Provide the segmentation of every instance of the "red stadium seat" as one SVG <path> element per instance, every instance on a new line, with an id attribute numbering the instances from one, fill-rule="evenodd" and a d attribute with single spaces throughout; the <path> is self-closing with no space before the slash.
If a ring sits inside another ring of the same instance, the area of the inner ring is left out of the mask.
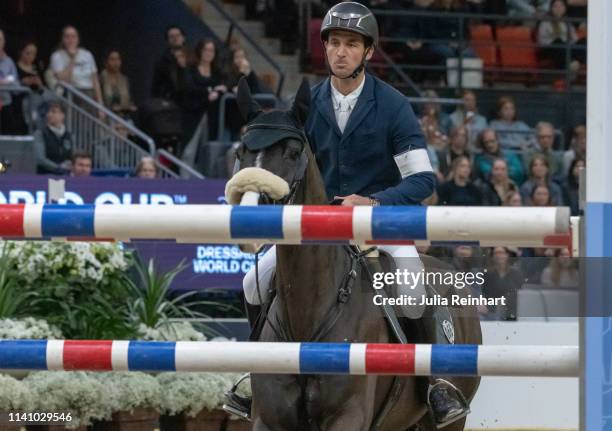
<path id="1" fill-rule="evenodd" d="M 485 67 L 497 66 L 497 51 L 494 39 L 493 32 L 491 25 L 484 24 L 470 25 L 470 35 L 472 47 L 476 53 L 483 61 Z"/>
<path id="2" fill-rule="evenodd" d="M 500 58 L 502 67 L 515 68 L 521 68 L 538 69 L 537 54 L 532 35 L 532 29 L 524 26 L 510 26 L 508 27 L 497 27 L 497 40 L 499 44 Z"/>

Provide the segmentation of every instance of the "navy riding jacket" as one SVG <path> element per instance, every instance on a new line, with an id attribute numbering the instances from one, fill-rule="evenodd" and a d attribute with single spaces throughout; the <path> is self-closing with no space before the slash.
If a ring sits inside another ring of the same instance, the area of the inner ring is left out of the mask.
<path id="1" fill-rule="evenodd" d="M 364 86 L 343 133 L 339 130 L 333 109 L 329 77 L 311 90 L 311 107 L 305 130 L 325 182 L 328 198 L 353 194 L 376 198 L 382 205 L 417 205 L 432 194 L 435 188 L 435 178 L 426 153 L 426 143 L 419 124 L 407 98 L 389 85 L 366 73 Z"/>

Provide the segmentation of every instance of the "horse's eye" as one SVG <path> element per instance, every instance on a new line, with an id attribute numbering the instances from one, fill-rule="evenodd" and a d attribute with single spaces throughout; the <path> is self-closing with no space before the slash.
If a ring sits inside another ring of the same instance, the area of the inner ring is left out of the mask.
<path id="1" fill-rule="evenodd" d="M 300 154 L 300 150 L 293 148 L 291 148 L 287 150 L 287 157 L 291 160 L 296 160 L 299 158 Z"/>

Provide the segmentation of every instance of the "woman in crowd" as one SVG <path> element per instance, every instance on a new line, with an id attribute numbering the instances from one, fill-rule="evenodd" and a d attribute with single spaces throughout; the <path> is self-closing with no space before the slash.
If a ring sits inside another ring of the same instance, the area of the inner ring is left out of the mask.
<path id="1" fill-rule="evenodd" d="M 576 31 L 573 25 L 564 21 L 567 9 L 567 5 L 565 0 L 554 0 L 550 2 L 549 18 L 541 22 L 538 27 L 537 36 L 537 40 L 538 44 L 543 45 L 540 49 L 540 56 L 550 62 L 553 68 L 558 69 L 565 69 L 569 66 L 570 70 L 575 73 L 580 69 L 580 62 L 575 59 L 570 59 L 570 65 L 566 64 L 566 49 L 561 47 L 553 47 L 549 45 L 560 45 L 573 44 L 578 40 Z"/>
<path id="2" fill-rule="evenodd" d="M 516 185 L 508 175 L 507 164 L 504 159 L 498 158 L 493 161 L 491 172 L 488 180 L 484 181 L 481 180 L 477 181 L 483 196 L 483 205 L 494 206 L 501 206 L 506 197 L 509 193 L 519 190 Z"/>
<path id="3" fill-rule="evenodd" d="M 481 154 L 476 154 L 474 162 L 475 175 L 485 182 L 490 174 L 493 162 L 496 158 L 501 158 L 505 160 L 507 165 L 510 178 L 517 184 L 521 184 L 524 179 L 524 174 L 523 165 L 519 157 L 515 154 L 511 152 L 502 150 L 495 130 L 491 129 L 485 129 L 479 136 L 477 143 L 478 148 L 481 150 Z"/>
<path id="4" fill-rule="evenodd" d="M 536 185 L 544 185 L 549 191 L 552 204 L 556 206 L 562 205 L 562 193 L 560 187 L 550 179 L 550 171 L 547 158 L 539 154 L 535 154 L 532 158 L 529 167 L 529 178 L 521 186 L 520 191 L 524 201 L 529 205 L 534 204 L 531 199 L 531 195 Z"/>
<path id="5" fill-rule="evenodd" d="M 463 156 L 471 160 L 471 156 L 468 147 L 468 136 L 466 127 L 459 125 L 461 126 L 456 126 L 451 129 L 449 144 L 447 148 L 438 154 L 440 172 L 446 177 L 449 173 L 453 162 L 456 158 Z"/>
<path id="6" fill-rule="evenodd" d="M 542 207 L 549 206 L 553 206 L 553 202 L 551 198 L 551 194 L 550 190 L 546 184 L 536 184 L 533 188 L 530 194 L 529 199 L 529 204 L 532 206 Z"/>
<path id="7" fill-rule="evenodd" d="M 98 78 L 98 70 L 93 56 L 90 51 L 80 47 L 80 40 L 78 30 L 73 26 L 69 25 L 63 28 L 60 48 L 51 55 L 50 67 L 56 79 L 68 83 L 99 103 L 103 103 L 101 91 Z"/>
<path id="8" fill-rule="evenodd" d="M 582 158 L 575 158 L 570 167 L 570 171 L 567 176 L 563 186 L 565 204 L 569 206 L 571 211 L 572 216 L 579 216 L 579 181 L 580 171 L 582 168 L 586 168 L 586 161 Z"/>
<path id="9" fill-rule="evenodd" d="M 43 77 L 37 63 L 37 57 L 38 49 L 36 44 L 32 42 L 26 42 L 19 51 L 19 57 L 16 65 L 19 80 L 22 85 L 28 87 L 32 91 L 32 95 L 28 97 L 24 94 L 14 95 L 14 102 L 16 110 L 17 133 L 22 134 L 27 134 L 29 129 L 24 109 L 28 109 L 33 113 L 37 106 L 23 106 L 28 101 L 37 105 L 42 101 L 41 96 L 44 90 Z"/>
<path id="10" fill-rule="evenodd" d="M 245 50 L 240 47 L 236 47 L 232 52 L 232 61 L 229 70 L 227 82 L 227 86 L 232 92 L 237 93 L 237 86 L 240 79 L 245 76 L 250 89 L 252 94 L 257 94 L 262 92 L 260 82 L 257 76 L 251 67 L 250 63 L 247 58 Z M 232 134 L 232 140 L 239 139 L 239 133 L 241 128 L 245 123 L 238 109 L 236 101 L 229 99 L 226 105 L 226 113 L 225 117 L 227 126 Z"/>
<path id="11" fill-rule="evenodd" d="M 463 105 L 459 105 L 455 111 L 450 115 L 450 119 L 453 126 L 464 126 L 468 132 L 468 141 L 470 150 L 474 150 L 478 137 L 482 131 L 486 128 L 488 123 L 486 118 L 478 113 L 476 94 L 470 90 L 465 90 L 462 97 Z"/>
<path id="12" fill-rule="evenodd" d="M 511 190 L 506 196 L 504 200 L 503 201 L 503 206 L 510 206 L 519 207 L 523 205 L 522 202 L 522 198 L 520 192 L 517 190 Z"/>
<path id="13" fill-rule="evenodd" d="M 505 247 L 494 247 L 488 268 L 484 276 L 484 282 L 482 288 L 483 297 L 492 298 L 506 297 L 506 306 L 501 305 L 494 308 L 489 308 L 489 312 L 493 313 L 496 317 L 505 320 L 516 320 L 517 294 L 517 290 L 520 289 L 523 283 L 523 278 L 521 272 L 512 266 L 512 258 L 516 257 L 516 254 Z"/>
<path id="14" fill-rule="evenodd" d="M 479 188 L 471 182 L 470 178 L 471 172 L 471 166 L 470 159 L 465 156 L 459 156 L 453 160 L 448 181 L 440 185 L 437 191 L 440 205 L 477 206 L 482 204 L 482 194 Z"/>
<path id="15" fill-rule="evenodd" d="M 136 177 L 140 178 L 149 179 L 153 179 L 157 178 L 158 174 L 158 170 L 154 160 L 152 157 L 143 157 L 139 162 L 136 167 L 135 171 Z"/>
<path id="16" fill-rule="evenodd" d="M 129 82 L 127 77 L 121 71 L 122 61 L 120 53 L 116 50 L 112 50 L 108 54 L 105 61 L 105 67 L 100 76 L 101 87 L 104 103 L 109 109 L 120 116 L 129 117 L 136 111 L 136 107 L 131 99 Z"/>
<path id="17" fill-rule="evenodd" d="M 448 135 L 450 131 L 451 124 L 450 117 L 442 111 L 439 103 L 435 102 L 428 102 L 423 105 L 422 115 L 420 121 L 427 143 L 432 146 L 435 150 L 439 152 L 444 150 L 448 144 Z M 423 93 L 423 97 L 435 99 L 438 98 L 438 94 L 432 90 L 428 90 Z"/>
<path id="18" fill-rule="evenodd" d="M 569 250 L 566 248 L 555 249 L 554 255 L 549 264 L 542 272 L 541 277 L 541 283 L 547 287 L 560 288 L 579 288 L 579 273 L 577 263 L 577 259 L 572 259 Z"/>
<path id="19" fill-rule="evenodd" d="M 217 127 L 219 104 L 219 100 L 228 89 L 223 82 L 222 72 L 218 64 L 217 57 L 217 48 L 215 43 L 212 39 L 206 38 L 198 42 L 195 49 L 195 64 L 189 67 L 190 93 L 187 104 L 186 111 L 187 118 L 185 126 L 188 130 L 186 132 L 187 139 L 189 139 L 205 113 L 208 115 L 208 131 L 210 140 L 215 140 L 217 136 Z"/>
<path id="20" fill-rule="evenodd" d="M 533 133 L 527 124 L 521 121 L 517 120 L 516 106 L 514 100 L 510 97 L 501 97 L 498 101 L 498 107 L 497 112 L 498 118 L 490 122 L 489 126 L 497 132 L 502 148 L 505 149 L 520 150 L 525 148 L 530 144 Z"/>
<path id="21" fill-rule="evenodd" d="M 573 130 L 570 148 L 563 154 L 563 158 L 564 172 L 566 175 L 570 173 L 570 168 L 574 159 L 579 158 L 586 160 L 586 147 L 587 143 L 586 126 L 584 125 L 577 125 Z"/>

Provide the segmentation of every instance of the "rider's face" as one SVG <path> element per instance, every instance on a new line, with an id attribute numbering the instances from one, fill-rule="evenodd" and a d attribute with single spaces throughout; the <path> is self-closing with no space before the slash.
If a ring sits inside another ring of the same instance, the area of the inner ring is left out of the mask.
<path id="1" fill-rule="evenodd" d="M 331 31 L 325 44 L 327 59 L 333 73 L 337 76 L 342 77 L 349 76 L 360 64 L 366 51 L 364 40 L 362 36 L 353 32 L 343 31 Z M 373 54 L 373 49 L 367 49 L 366 60 L 370 60 Z"/>

